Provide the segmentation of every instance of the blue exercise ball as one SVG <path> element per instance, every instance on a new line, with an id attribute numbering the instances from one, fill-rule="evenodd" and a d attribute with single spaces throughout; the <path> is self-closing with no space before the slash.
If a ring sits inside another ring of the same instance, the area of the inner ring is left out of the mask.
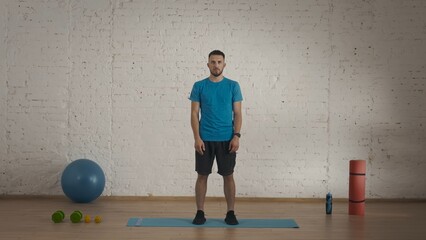
<path id="1" fill-rule="evenodd" d="M 68 198 L 75 202 L 80 203 L 88 203 L 98 198 L 102 193 L 104 189 L 105 185 L 105 176 L 103 171 L 99 165 L 92 160 L 84 159 L 79 159 L 70 163 L 64 170 L 62 174 L 61 181 L 62 190 Z"/>

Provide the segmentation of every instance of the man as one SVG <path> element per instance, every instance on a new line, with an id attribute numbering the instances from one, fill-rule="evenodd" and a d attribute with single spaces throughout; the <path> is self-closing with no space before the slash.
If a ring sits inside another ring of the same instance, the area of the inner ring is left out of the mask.
<path id="1" fill-rule="evenodd" d="M 209 54 L 207 65 L 210 71 L 209 77 L 195 83 L 192 89 L 190 97 L 191 103 L 191 125 L 193 132 L 196 163 L 196 170 L 198 174 L 195 189 L 197 212 L 192 224 L 200 225 L 205 223 L 206 219 L 204 213 L 204 205 L 207 188 L 207 180 L 212 168 L 215 157 L 218 168 L 218 173 L 223 176 L 224 184 L 224 193 L 227 204 L 227 211 L 225 222 L 230 225 L 237 225 L 238 221 L 234 213 L 235 191 L 235 184 L 233 175 L 236 159 L 236 153 L 239 147 L 240 132 L 242 124 L 241 101 L 243 100 L 239 84 L 235 81 L 229 79 L 223 76 L 223 71 L 226 65 L 224 53 L 218 50 L 214 50 Z M 201 110 L 201 119 L 199 118 Z"/>

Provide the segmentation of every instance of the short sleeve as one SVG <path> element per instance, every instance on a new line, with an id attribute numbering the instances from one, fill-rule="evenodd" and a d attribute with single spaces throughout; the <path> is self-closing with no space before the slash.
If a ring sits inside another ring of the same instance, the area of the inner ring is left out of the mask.
<path id="1" fill-rule="evenodd" d="M 238 82 L 235 82 L 233 89 L 233 102 L 239 102 L 243 100 L 243 98 L 240 87 Z"/>
<path id="2" fill-rule="evenodd" d="M 196 82 L 193 86 L 189 99 L 190 100 L 196 102 L 201 102 L 200 99 L 200 89 L 198 84 Z"/>

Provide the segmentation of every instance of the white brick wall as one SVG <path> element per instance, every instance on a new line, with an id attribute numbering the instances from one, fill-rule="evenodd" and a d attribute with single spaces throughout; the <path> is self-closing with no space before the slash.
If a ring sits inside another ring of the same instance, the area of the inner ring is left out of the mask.
<path id="1" fill-rule="evenodd" d="M 193 195 L 195 181 L 193 143 L 189 120 L 190 103 L 187 98 L 194 82 L 208 75 L 207 54 L 214 49 L 221 49 L 227 54 L 225 75 L 240 82 L 244 97 L 244 121 L 236 174 L 238 196 L 263 197 L 324 197 L 329 190 L 337 197 L 347 197 L 349 159 L 364 159 L 368 160 L 367 194 L 368 198 L 426 198 L 425 158 L 426 154 L 426 86 L 426 2 L 420 0 L 344 1 L 331 0 L 309 1 L 208 1 L 121 1 L 117 0 L 75 1 L 10 0 L 0 2 L 0 181 L 0 194 L 62 194 L 60 183 L 61 172 L 70 161 L 79 158 L 93 159 L 101 165 L 108 179 L 104 195 L 125 195 L 188 196 Z M 214 173 L 210 178 L 208 196 L 222 196 L 221 177 Z"/>
<path id="2" fill-rule="evenodd" d="M 6 184 L 7 180 L 6 172 L 7 164 L 8 160 L 6 156 L 7 150 L 7 143 L 6 136 L 7 130 L 6 126 L 7 110 L 7 82 L 6 84 L 7 76 L 7 64 L 6 55 L 7 51 L 6 47 L 7 31 L 6 33 L 7 25 L 8 9 L 5 1 L 0 1 L 0 165 L 0 192 L 5 192 L 8 184 Z"/>

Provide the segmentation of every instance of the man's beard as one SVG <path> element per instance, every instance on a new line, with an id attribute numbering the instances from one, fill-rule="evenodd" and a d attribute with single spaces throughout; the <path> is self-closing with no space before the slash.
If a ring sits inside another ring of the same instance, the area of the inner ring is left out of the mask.
<path id="1" fill-rule="evenodd" d="M 216 77 L 220 76 L 223 72 L 223 70 L 218 73 L 217 74 L 212 71 L 210 71 L 213 76 Z"/>

